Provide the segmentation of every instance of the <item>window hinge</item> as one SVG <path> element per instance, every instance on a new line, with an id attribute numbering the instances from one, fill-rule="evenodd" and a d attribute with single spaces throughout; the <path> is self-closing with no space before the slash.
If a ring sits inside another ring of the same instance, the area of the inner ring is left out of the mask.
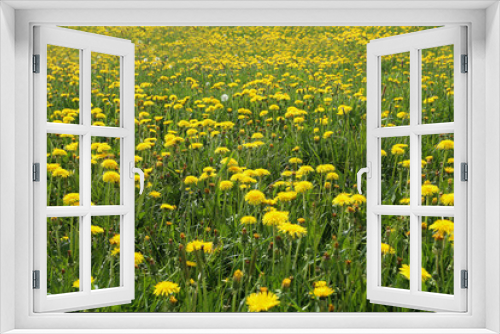
<path id="1" fill-rule="evenodd" d="M 461 181 L 468 181 L 468 164 L 466 163 L 461 163 Z"/>
<path id="2" fill-rule="evenodd" d="M 466 270 L 461 270 L 461 288 L 463 289 L 467 289 L 468 287 L 468 271 Z"/>
<path id="3" fill-rule="evenodd" d="M 40 180 L 40 164 L 38 163 L 34 163 L 33 166 L 32 174 L 32 178 L 34 182 L 39 182 Z"/>
<path id="4" fill-rule="evenodd" d="M 32 276 L 33 282 L 33 286 L 32 284 L 33 289 L 40 289 L 40 271 L 38 270 L 34 270 L 33 273 L 33 278 Z"/>
<path id="5" fill-rule="evenodd" d="M 461 73 L 468 73 L 468 55 L 464 54 L 462 54 L 461 57 Z"/>
<path id="6" fill-rule="evenodd" d="M 40 55 L 38 54 L 34 54 L 33 57 L 33 73 L 40 73 Z"/>

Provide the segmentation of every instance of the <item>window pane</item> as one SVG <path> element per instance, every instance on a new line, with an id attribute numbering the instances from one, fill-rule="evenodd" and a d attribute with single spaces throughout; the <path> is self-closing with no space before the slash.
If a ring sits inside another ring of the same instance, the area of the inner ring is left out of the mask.
<path id="1" fill-rule="evenodd" d="M 47 294 L 59 294 L 79 291 L 79 235 L 80 217 L 71 217 L 59 218 L 53 217 L 47 219 Z"/>
<path id="2" fill-rule="evenodd" d="M 97 126 L 120 126 L 120 57 L 118 56 L 92 52 L 91 58 L 92 68 L 92 90 L 91 99 L 92 107 L 91 111 L 92 115 L 92 125 Z"/>
<path id="3" fill-rule="evenodd" d="M 92 288 L 93 290 L 120 286 L 120 226 L 121 216 L 93 216 L 91 230 L 92 238 L 92 247 L 91 251 L 92 269 Z"/>
<path id="4" fill-rule="evenodd" d="M 410 202 L 410 152 L 410 141 L 409 137 L 395 137 L 391 138 L 381 138 L 381 145 L 382 149 L 381 154 L 381 200 L 383 205 L 408 205 Z"/>
<path id="5" fill-rule="evenodd" d="M 410 228 L 410 218 L 407 216 L 381 216 L 381 286 L 403 289 L 410 289 L 409 283 L 410 275 L 409 269 L 410 259 L 410 238 L 409 234 Z"/>
<path id="6" fill-rule="evenodd" d="M 410 125 L 410 120 L 409 118 L 410 114 L 410 52 L 400 53 L 381 57 L 381 120 L 381 125 L 389 127 L 393 126 Z"/>
<path id="7" fill-rule="evenodd" d="M 454 138 L 453 134 L 440 134 L 438 135 L 425 135 L 421 137 L 422 157 L 421 165 L 422 167 L 422 184 L 421 189 L 422 201 L 422 205 L 441 205 L 454 206 Z"/>
<path id="8" fill-rule="evenodd" d="M 447 122 L 454 122 L 454 58 L 453 45 L 448 46 L 444 46 L 421 50 L 422 82 L 422 123 L 425 124 Z"/>
<path id="9" fill-rule="evenodd" d="M 454 222 L 453 218 L 447 217 L 422 217 L 422 287 L 422 291 L 450 294 L 454 294 Z"/>
<path id="10" fill-rule="evenodd" d="M 80 205 L 79 186 L 79 136 L 66 134 L 47 134 L 47 206 L 75 206 Z"/>
<path id="11" fill-rule="evenodd" d="M 49 45 L 47 47 L 47 122 L 74 124 L 79 124 L 79 93 L 80 50 L 57 46 Z"/>
<path id="12" fill-rule="evenodd" d="M 120 168 L 120 147 L 121 140 L 118 138 L 96 137 L 92 137 L 92 142 L 91 146 L 92 154 L 92 172 L 91 199 L 93 205 L 120 205 L 120 179 L 121 175 Z"/>

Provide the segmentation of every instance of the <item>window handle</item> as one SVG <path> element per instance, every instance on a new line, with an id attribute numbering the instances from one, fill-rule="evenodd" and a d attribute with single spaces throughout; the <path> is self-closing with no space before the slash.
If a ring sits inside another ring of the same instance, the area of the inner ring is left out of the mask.
<path id="1" fill-rule="evenodd" d="M 136 173 L 139 174 L 140 178 L 140 189 L 139 194 L 142 194 L 144 189 L 144 182 L 145 176 L 143 171 L 139 168 L 134 167 L 134 162 L 130 162 L 130 178 L 135 179 L 135 175 Z"/>
<path id="2" fill-rule="evenodd" d="M 362 180 L 362 176 L 365 172 L 367 174 L 367 178 L 370 179 L 371 177 L 371 162 L 369 162 L 368 161 L 367 166 L 368 167 L 362 168 L 357 172 L 357 187 L 359 194 L 362 194 L 362 184 L 361 186 Z"/>

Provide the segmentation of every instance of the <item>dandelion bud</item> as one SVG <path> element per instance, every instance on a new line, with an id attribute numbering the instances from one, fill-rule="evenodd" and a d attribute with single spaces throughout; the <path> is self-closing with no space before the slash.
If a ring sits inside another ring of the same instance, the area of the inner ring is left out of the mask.
<path id="1" fill-rule="evenodd" d="M 334 312 L 335 308 L 333 304 L 329 304 L 328 308 L 328 312 Z"/>
<path id="2" fill-rule="evenodd" d="M 299 224 L 304 224 L 305 223 L 305 219 L 303 218 L 298 218 L 297 221 Z"/>
<path id="3" fill-rule="evenodd" d="M 235 271 L 233 275 L 233 279 L 234 281 L 239 283 L 243 277 L 244 275 L 242 271 L 238 269 L 238 270 Z"/>
<path id="4" fill-rule="evenodd" d="M 291 279 L 290 278 L 286 278 L 284 279 L 283 279 L 282 283 L 282 287 L 285 288 L 289 288 L 291 283 Z"/>
<path id="5" fill-rule="evenodd" d="M 435 205 L 437 204 L 437 199 L 435 196 L 432 200 L 432 204 Z"/>
<path id="6" fill-rule="evenodd" d="M 257 233 L 254 233 L 253 236 L 257 241 L 260 237 L 261 236 Z"/>
<path id="7" fill-rule="evenodd" d="M 346 266 L 351 266 L 349 265 L 353 262 L 350 260 L 346 260 L 345 262 Z"/>
<path id="8" fill-rule="evenodd" d="M 170 303 L 175 304 L 176 304 L 178 300 L 172 295 L 169 299 Z"/>
<path id="9" fill-rule="evenodd" d="M 268 291 L 267 287 L 261 287 L 260 290 L 261 293 L 267 293 Z"/>
<path id="10" fill-rule="evenodd" d="M 332 235 L 332 239 L 333 241 L 337 241 L 337 236 L 336 235 Z"/>
<path id="11" fill-rule="evenodd" d="M 247 234 L 247 232 L 246 228 L 243 228 L 242 230 L 242 234 L 245 235 Z"/>
<path id="12" fill-rule="evenodd" d="M 66 273 L 64 272 L 66 272 L 64 268 L 62 270 L 61 268 L 61 273 L 64 274 Z"/>
<path id="13" fill-rule="evenodd" d="M 404 260 L 400 257 L 397 257 L 397 265 L 398 267 L 401 266 L 402 260 Z"/>
<path id="14" fill-rule="evenodd" d="M 180 236 L 181 239 L 185 239 L 186 237 L 184 233 L 181 233 Z"/>
<path id="15" fill-rule="evenodd" d="M 335 242 L 334 247 L 336 249 L 340 248 L 339 247 L 339 243 L 337 242 Z"/>

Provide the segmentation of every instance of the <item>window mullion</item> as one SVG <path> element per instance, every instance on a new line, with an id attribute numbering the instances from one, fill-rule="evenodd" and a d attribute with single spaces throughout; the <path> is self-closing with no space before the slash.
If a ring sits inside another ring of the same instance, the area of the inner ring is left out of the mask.
<path id="1" fill-rule="evenodd" d="M 410 126 L 412 130 L 410 136 L 410 206 L 411 210 L 410 219 L 410 290 L 412 294 L 416 293 L 419 289 L 420 283 L 419 274 L 420 268 L 419 263 L 420 247 L 419 238 L 420 230 L 418 222 L 419 218 L 415 213 L 415 208 L 419 205 L 420 197 L 420 136 L 414 131 L 419 123 L 420 117 L 420 96 L 419 92 L 420 88 L 420 71 L 419 50 L 413 47 L 410 52 Z"/>
<path id="2" fill-rule="evenodd" d="M 88 211 L 82 220 L 82 228 L 80 231 L 81 238 L 80 249 L 81 257 L 80 255 L 81 267 L 80 286 L 84 288 L 81 290 L 89 294 L 91 290 L 91 215 Z M 80 108 L 80 116 L 82 119 L 82 123 L 88 130 L 91 124 L 91 52 L 89 48 L 85 48 L 82 52 L 82 62 L 80 76 L 81 97 Z M 82 136 L 82 144 L 80 150 L 81 189 L 82 205 L 90 210 L 91 202 L 91 135 L 89 130 Z"/>

